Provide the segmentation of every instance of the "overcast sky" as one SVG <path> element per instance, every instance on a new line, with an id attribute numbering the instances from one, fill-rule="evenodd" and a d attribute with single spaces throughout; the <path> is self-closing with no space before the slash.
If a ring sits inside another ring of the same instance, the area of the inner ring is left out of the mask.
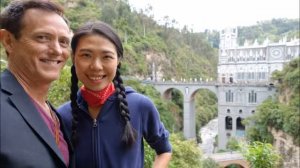
<path id="1" fill-rule="evenodd" d="M 214 29 L 219 30 L 227 27 L 242 26 L 247 26 L 256 24 L 257 21 L 271 20 L 273 18 L 280 18 L 299 19 L 299 0 L 128 0 L 130 5 L 138 10 L 140 9 L 144 9 L 150 4 L 153 8 L 153 13 L 156 20 L 162 20 L 163 16 L 168 16 L 172 19 L 175 19 L 178 23 L 178 27 L 182 28 L 183 25 L 187 25 L 195 31 L 202 31 L 206 29 Z"/>

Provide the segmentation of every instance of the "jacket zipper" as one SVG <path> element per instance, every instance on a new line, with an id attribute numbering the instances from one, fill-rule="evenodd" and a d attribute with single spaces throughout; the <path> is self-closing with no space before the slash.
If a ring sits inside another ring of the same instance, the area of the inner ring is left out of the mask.
<path id="1" fill-rule="evenodd" d="M 97 119 L 93 119 L 92 138 L 93 147 L 94 159 L 93 157 L 94 162 L 92 163 L 94 163 L 94 167 L 96 168 L 100 168 L 99 162 L 98 157 L 99 159 L 98 148 L 98 138 L 97 129 L 98 125 L 97 123 Z"/>
<path id="2" fill-rule="evenodd" d="M 93 126 L 94 128 L 97 127 L 97 119 L 93 119 Z"/>
<path id="3" fill-rule="evenodd" d="M 99 136 L 97 132 L 98 131 L 97 126 L 98 128 L 98 123 L 96 122 L 98 122 L 96 118 L 93 118 L 87 111 L 87 114 L 91 117 L 92 121 L 92 140 L 93 156 L 93 167 L 98 168 L 100 168 L 100 164 L 99 161 L 100 163 L 99 157 L 100 159 L 99 153 L 98 144 L 100 144 L 98 139 L 99 137 L 97 136 Z"/>

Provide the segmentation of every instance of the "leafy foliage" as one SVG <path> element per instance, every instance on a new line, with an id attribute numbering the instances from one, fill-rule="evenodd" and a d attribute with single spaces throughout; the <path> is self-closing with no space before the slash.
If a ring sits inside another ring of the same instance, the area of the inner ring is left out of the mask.
<path id="1" fill-rule="evenodd" d="M 240 149 L 239 142 L 236 138 L 232 137 L 230 137 L 226 145 L 226 148 L 230 150 L 231 151 L 236 151 Z"/>
<path id="2" fill-rule="evenodd" d="M 71 79 L 70 66 L 68 66 L 66 65 L 61 72 L 60 77 L 60 78 L 52 83 L 48 96 L 49 101 L 56 107 L 60 106 L 61 105 L 65 102 L 69 101 L 70 93 Z"/>
<path id="3" fill-rule="evenodd" d="M 3 11 L 4 7 L 8 5 L 9 4 L 11 0 L 1 0 L 0 5 L 0 11 Z"/>
<path id="4" fill-rule="evenodd" d="M 240 45 L 244 45 L 242 44 L 247 40 L 253 43 L 256 39 L 258 41 L 257 42 L 261 44 L 267 38 L 272 42 L 277 42 L 281 39 L 285 37 L 289 40 L 294 37 L 299 38 L 299 19 L 290 19 L 278 18 L 280 19 L 275 19 L 259 22 L 255 25 L 251 26 L 246 26 L 238 27 L 239 36 L 238 39 Z"/>
<path id="5" fill-rule="evenodd" d="M 67 8 L 66 13 L 67 18 L 69 19 L 71 28 L 74 30 L 75 30 L 81 25 L 86 22 L 100 20 L 101 16 L 101 12 L 99 7 L 95 4 L 93 0 L 80 0 L 75 3 L 73 3 L 73 6 L 69 8 Z"/>
<path id="6" fill-rule="evenodd" d="M 210 158 L 206 158 L 208 159 L 203 159 L 202 162 L 202 167 L 205 168 L 220 168 L 219 164 L 212 159 Z"/>
<path id="7" fill-rule="evenodd" d="M 200 168 L 202 167 L 201 162 L 201 154 L 199 149 L 195 141 L 191 140 L 184 140 L 183 136 L 179 134 L 171 134 L 170 137 L 170 142 L 172 146 L 172 158 L 169 165 L 169 168 Z M 155 157 L 155 153 L 146 142 L 144 142 L 145 152 L 145 162 L 144 167 L 147 168 L 152 168 L 153 162 Z M 214 163 L 208 163 L 207 164 L 211 165 Z M 213 168 L 215 167 L 211 167 L 209 168 Z"/>
<path id="8" fill-rule="evenodd" d="M 242 149 L 242 152 L 247 161 L 249 162 L 251 167 L 256 168 L 276 168 L 279 163 L 280 159 L 281 159 L 280 156 L 272 146 L 271 144 L 256 141 L 250 144 L 245 144 L 241 145 Z"/>
<path id="9" fill-rule="evenodd" d="M 145 152 L 144 159 L 144 167 L 147 168 L 152 168 L 153 166 L 153 162 L 155 158 L 156 155 L 155 152 L 145 140 L 144 141 L 144 154 Z"/>
<path id="10" fill-rule="evenodd" d="M 271 134 L 267 130 L 268 127 L 272 127 L 276 129 L 280 129 L 289 134 L 293 137 L 296 144 L 300 145 L 300 101 L 299 103 L 300 97 L 300 84 L 299 79 L 300 81 L 299 57 L 289 63 L 283 70 L 279 72 L 275 72 L 273 75 L 273 80 L 279 81 L 276 85 L 279 91 L 278 95 L 274 99 L 270 98 L 263 102 L 257 109 L 257 113 L 248 119 L 245 123 L 251 127 L 247 130 L 247 137 L 252 141 L 263 141 L 271 143 L 273 138 Z M 254 124 L 251 123 L 254 122 Z"/>
<path id="11" fill-rule="evenodd" d="M 0 58 L 0 69 L 1 73 L 5 68 L 6 70 L 7 64 L 7 62 L 5 58 L 4 60 L 1 56 Z M 1 54 L 1 50 L 0 52 Z M 1 48 L 0 47 L 0 49 L 1 49 Z"/>
<path id="12" fill-rule="evenodd" d="M 125 53 L 123 62 L 124 70 L 123 74 L 145 78 L 149 77 L 151 73 L 151 64 L 153 59 L 147 60 L 145 55 L 147 53 L 159 55 L 162 55 L 166 58 L 160 58 L 168 62 L 158 65 L 160 62 L 155 62 L 160 69 L 159 70 L 165 79 L 175 79 L 179 80 L 184 76 L 187 78 L 211 77 L 216 78 L 217 50 L 212 48 L 210 44 L 206 39 L 206 35 L 203 33 L 194 33 L 186 29 L 182 32 L 172 27 L 174 25 L 174 21 L 170 21 L 167 17 L 164 25 L 158 25 L 151 16 L 146 15 L 151 12 L 151 8 L 139 12 L 132 10 L 127 1 L 105 0 L 98 1 L 90 0 L 57 0 L 66 7 L 66 14 L 71 23 L 71 28 L 74 30 L 80 25 L 87 21 L 96 20 L 101 20 L 113 26 L 120 36 L 124 44 Z"/>
<path id="13" fill-rule="evenodd" d="M 195 96 L 196 112 L 196 131 L 197 133 L 199 132 L 201 127 L 205 125 L 211 120 L 217 117 L 217 96 L 212 92 L 208 90 L 204 89 L 199 89 L 201 90 L 198 90 Z M 198 133 L 197 135 L 197 141 L 200 142 L 201 136 Z"/>
<path id="14" fill-rule="evenodd" d="M 169 165 L 169 168 L 201 168 L 201 161 L 200 163 L 201 158 L 201 154 L 199 149 L 197 145 L 194 140 L 184 140 L 183 136 L 178 134 L 173 134 L 170 136 L 170 140 L 172 145 L 172 159 Z"/>

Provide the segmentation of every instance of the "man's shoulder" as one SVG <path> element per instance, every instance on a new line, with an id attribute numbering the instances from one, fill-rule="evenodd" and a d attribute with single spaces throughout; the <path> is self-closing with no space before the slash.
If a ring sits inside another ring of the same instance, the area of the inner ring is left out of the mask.
<path id="1" fill-rule="evenodd" d="M 0 79 L 1 92 L 9 92 L 7 93 L 19 92 L 21 88 L 22 89 L 23 89 L 19 83 L 16 79 L 14 75 L 8 70 L 7 69 L 2 72 L 1 73 L 1 81 Z"/>

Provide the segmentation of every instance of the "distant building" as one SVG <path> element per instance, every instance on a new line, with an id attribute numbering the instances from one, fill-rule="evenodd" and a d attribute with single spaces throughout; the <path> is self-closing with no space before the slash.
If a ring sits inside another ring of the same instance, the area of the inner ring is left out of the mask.
<path id="1" fill-rule="evenodd" d="M 238 32 L 236 28 L 232 29 L 224 29 L 220 33 L 219 59 L 218 70 L 218 81 L 219 85 L 218 98 L 218 149 L 225 149 L 229 138 L 234 137 L 238 139 L 245 137 L 245 128 L 242 123 L 243 119 L 250 116 L 255 113 L 256 107 L 266 99 L 274 94 L 275 90 L 272 85 L 270 78 L 273 71 L 283 69 L 284 64 L 295 58 L 300 56 L 299 39 L 293 39 L 288 42 L 285 38 L 277 43 L 270 43 L 268 39 L 265 40 L 263 44 L 258 44 L 255 40 L 254 44 L 250 45 L 246 42 L 242 47 L 237 44 Z"/>
<path id="2" fill-rule="evenodd" d="M 299 39 L 293 39 L 288 42 L 285 38 L 277 43 L 270 43 L 268 39 L 265 40 L 263 44 L 258 44 L 256 40 L 253 45 L 249 45 L 246 41 L 243 46 L 238 46 L 237 40 L 238 32 L 236 28 L 232 29 L 228 28 L 221 31 L 220 34 L 219 58 L 218 71 L 218 81 L 222 83 L 266 83 L 270 82 L 271 73 L 277 70 L 282 70 L 284 64 L 292 59 L 297 57 L 300 55 L 299 46 Z"/>

